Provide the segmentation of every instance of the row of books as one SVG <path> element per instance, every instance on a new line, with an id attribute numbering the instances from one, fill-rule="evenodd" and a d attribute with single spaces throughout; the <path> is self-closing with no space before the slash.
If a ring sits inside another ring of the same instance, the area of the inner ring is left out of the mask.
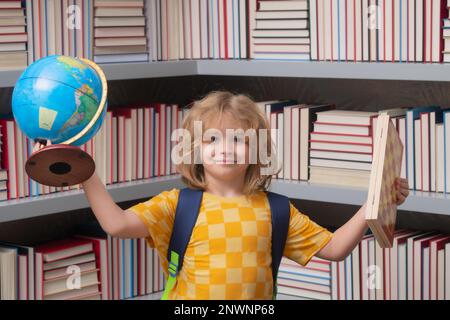
<path id="1" fill-rule="evenodd" d="M 0 55 L 7 68 L 19 68 L 48 55 L 59 54 L 88 58 L 100 63 L 138 62 L 189 59 L 248 59 L 360 61 L 401 62 L 440 62 L 448 60 L 444 45 L 450 23 L 443 19 L 448 16 L 448 0 L 413 1 L 399 0 L 292 0 L 286 1 L 226 0 L 124 0 L 118 1 L 96 0 L 57 0 L 30 1 L 0 1 Z"/>
<path id="2" fill-rule="evenodd" d="M 151 16 L 150 33 L 153 60 L 206 59 L 244 59 L 248 57 L 247 51 L 248 23 L 248 9 L 246 0 L 219 0 L 215 1 L 203 0 L 184 0 L 180 1 L 172 0 L 150 0 L 148 11 Z"/>
<path id="3" fill-rule="evenodd" d="M 44 57 L 55 54 L 71 56 L 82 58 L 92 59 L 93 53 L 93 28 L 94 0 L 48 0 L 38 1 L 26 0 L 26 6 L 28 37 L 28 56 L 29 64 Z"/>
<path id="4" fill-rule="evenodd" d="M 97 227 L 88 226 L 84 232 L 72 237 L 36 245 L 26 245 L 10 243 L 0 243 L 0 299 L 5 300 L 110 300 L 126 299 L 162 291 L 165 284 L 165 279 L 156 250 L 148 246 L 145 239 L 118 239 L 105 234 Z"/>
<path id="5" fill-rule="evenodd" d="M 250 21 L 251 25 L 249 33 L 251 44 L 251 58 L 256 59 L 308 60 L 310 60 L 310 32 L 308 2 L 307 0 L 299 1 L 251 1 L 250 6 Z"/>
<path id="6" fill-rule="evenodd" d="M 93 157 L 96 164 L 96 172 L 105 185 L 110 184 L 167 175 L 176 174 L 176 168 L 171 159 L 171 151 L 176 142 L 171 141 L 171 135 L 174 130 L 181 127 L 182 120 L 187 110 L 179 108 L 176 104 L 156 104 L 135 108 L 118 108 L 107 112 L 104 122 L 98 133 L 81 148 Z M 7 190 L 0 191 L 3 199 L 13 199 L 81 188 L 81 185 L 66 187 L 52 187 L 41 185 L 29 178 L 25 171 L 25 164 L 32 151 L 34 142 L 25 136 L 13 119 L 0 121 L 2 147 L 1 158 L 2 167 L 8 172 Z"/>
<path id="7" fill-rule="evenodd" d="M 389 114 L 403 144 L 401 177 L 408 179 L 410 189 L 432 192 L 450 192 L 450 186 L 450 130 L 450 110 L 443 110 L 437 106 L 408 108 L 397 108 L 371 112 L 348 110 L 336 110 L 335 105 L 314 105 L 302 104 L 294 100 L 259 101 L 258 106 L 266 115 L 272 129 L 271 138 L 275 144 L 280 171 L 275 178 L 290 180 L 300 180 L 324 184 L 332 184 L 368 188 L 374 149 L 374 138 L 379 113 Z M 99 176 L 105 184 L 111 184 L 173 174 L 177 173 L 171 154 L 176 142 L 171 139 L 172 132 L 180 127 L 188 109 L 171 104 L 155 104 L 138 108 L 120 108 L 108 111 L 104 123 L 96 136 L 81 147 L 94 158 Z M 8 171 L 7 190 L 0 191 L 2 199 L 11 199 L 81 188 L 77 186 L 59 188 L 42 186 L 31 180 L 24 171 L 26 159 L 30 156 L 33 144 L 21 131 L 13 120 L 0 120 L 2 149 L 1 156 L 2 168 Z"/>
<path id="8" fill-rule="evenodd" d="M 27 22 L 25 18 L 24 7 L 22 1 L 18 0 L 12 1 L 0 1 L 0 69 L 7 68 L 21 68 L 26 66 L 28 61 L 27 50 L 27 46 L 28 36 L 26 28 Z"/>
<path id="9" fill-rule="evenodd" d="M 144 1 L 115 1 L 95 0 L 94 27 L 94 61 L 98 63 L 137 62 L 145 62 L 149 60 L 149 51 L 147 45 L 147 22 L 144 13 Z"/>
<path id="10" fill-rule="evenodd" d="M 280 267 L 278 279 L 278 292 L 283 294 L 306 299 L 337 300 L 450 300 L 450 236 L 434 232 L 427 232 L 404 230 L 398 230 L 395 234 L 392 248 L 382 249 L 372 235 L 365 236 L 357 247 L 341 262 L 331 262 L 314 258 L 304 267 L 284 258 Z"/>
<path id="11" fill-rule="evenodd" d="M 447 13 L 447 0 L 414 1 L 400 0 L 363 0 L 359 1 L 351 0 L 310 0 L 311 38 L 311 60 L 348 61 L 410 62 L 443 62 L 443 45 L 442 22 Z"/>

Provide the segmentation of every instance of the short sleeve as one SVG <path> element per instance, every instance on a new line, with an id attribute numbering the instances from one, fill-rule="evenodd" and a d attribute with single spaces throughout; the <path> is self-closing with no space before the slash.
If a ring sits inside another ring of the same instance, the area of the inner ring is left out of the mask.
<path id="1" fill-rule="evenodd" d="M 157 249 L 161 257 L 166 257 L 174 221 L 175 212 L 178 200 L 179 190 L 177 189 L 173 189 L 169 191 L 164 191 L 150 199 L 144 202 L 142 202 L 131 207 L 128 210 L 134 213 L 144 222 L 148 229 L 150 236 L 146 239 L 149 246 Z"/>
<path id="2" fill-rule="evenodd" d="M 290 203 L 290 220 L 287 239 L 284 252 L 284 256 L 304 266 L 309 262 L 311 258 L 327 244 L 331 239 L 333 234 L 324 228 L 312 221 L 305 215 L 300 212 Z"/>

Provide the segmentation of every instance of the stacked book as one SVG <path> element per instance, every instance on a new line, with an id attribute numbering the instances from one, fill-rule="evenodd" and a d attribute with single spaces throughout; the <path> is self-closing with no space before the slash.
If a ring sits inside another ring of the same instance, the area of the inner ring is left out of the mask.
<path id="1" fill-rule="evenodd" d="M 83 58 L 92 59 L 93 23 L 92 25 L 94 0 L 77 0 L 73 1 L 65 0 L 48 0 L 38 1 L 26 0 L 28 36 L 28 43 L 29 63 L 40 59 L 47 56 L 56 54 Z"/>
<path id="2" fill-rule="evenodd" d="M 21 0 L 16 0 L 12 1 L 0 1 L 0 68 L 6 68 L 10 69 L 23 68 L 27 66 L 27 42 L 28 38 L 26 28 L 27 23 L 25 19 L 24 8 Z"/>
<path id="3" fill-rule="evenodd" d="M 256 11 L 251 12 L 252 29 L 251 34 L 252 49 L 251 56 L 254 59 L 298 60 L 310 60 L 309 16 L 308 5 L 308 0 L 292 0 L 290 1 L 259 1 L 258 6 Z"/>
<path id="4" fill-rule="evenodd" d="M 317 119 L 314 123 L 314 130 L 310 136 L 310 182 L 341 185 L 368 188 L 371 168 L 373 156 L 372 125 L 373 118 L 377 117 L 377 113 L 373 112 L 338 110 L 332 110 L 317 113 Z"/>
<path id="5" fill-rule="evenodd" d="M 417 1 L 393 0 L 363 0 L 359 1 L 349 0 L 310 0 L 311 38 L 311 60 L 343 61 L 368 61 L 391 62 L 442 62 L 443 41 L 442 32 L 442 22 L 447 10 L 447 1 L 443 0 Z"/>
<path id="6" fill-rule="evenodd" d="M 278 293 L 286 295 L 293 296 L 304 299 L 329 300 L 331 299 L 331 285 L 332 279 L 331 266 L 331 262 L 316 257 L 312 258 L 306 266 L 302 266 L 295 262 L 284 257 L 283 257 L 281 262 L 277 279 L 277 287 Z"/>
<path id="7" fill-rule="evenodd" d="M 185 59 L 247 59 L 247 36 L 248 32 L 247 1 L 243 0 L 220 0 L 216 1 L 202 0 L 171 0 L 165 1 L 149 0 L 147 17 L 152 21 L 149 32 L 149 41 L 152 45 L 152 59 L 161 61 Z"/>
<path id="8" fill-rule="evenodd" d="M 94 27 L 94 61 L 98 63 L 139 62 L 147 62 L 149 58 L 147 42 L 146 29 L 147 22 L 144 13 L 144 0 L 127 0 L 117 1 L 95 0 Z"/>
<path id="9" fill-rule="evenodd" d="M 73 300 L 84 299 L 95 300 L 100 299 L 101 293 L 100 289 L 99 272 L 97 266 L 92 242 L 86 240 L 76 239 L 63 239 L 65 240 L 56 241 L 39 246 L 35 248 L 35 300 Z"/>
<path id="10" fill-rule="evenodd" d="M 257 104 L 261 111 L 265 113 L 270 126 L 270 133 L 274 147 L 277 162 L 275 169 L 280 170 L 274 177 L 291 180 L 302 180 L 307 181 L 309 178 L 309 136 L 313 123 L 316 119 L 318 113 L 327 110 L 334 109 L 334 105 L 316 105 L 300 104 L 294 100 L 276 100 L 272 101 L 257 102 Z"/>

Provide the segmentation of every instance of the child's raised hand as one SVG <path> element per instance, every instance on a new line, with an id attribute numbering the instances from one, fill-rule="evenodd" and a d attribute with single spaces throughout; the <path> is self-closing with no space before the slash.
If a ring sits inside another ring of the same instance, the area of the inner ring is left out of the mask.
<path id="1" fill-rule="evenodd" d="M 32 153 L 33 153 L 45 147 L 46 146 L 48 146 L 52 144 L 50 140 L 46 140 L 46 142 L 45 144 L 41 143 L 44 141 L 37 139 L 36 138 L 35 143 L 33 147 Z"/>
<path id="2" fill-rule="evenodd" d="M 403 178 L 397 177 L 394 182 L 395 190 L 396 188 L 396 193 L 397 205 L 400 205 L 405 201 L 409 194 L 409 187 L 408 182 L 407 180 Z"/>

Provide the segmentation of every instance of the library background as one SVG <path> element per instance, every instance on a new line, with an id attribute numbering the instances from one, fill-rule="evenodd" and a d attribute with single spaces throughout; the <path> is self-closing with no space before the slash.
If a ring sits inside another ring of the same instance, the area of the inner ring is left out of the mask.
<path id="1" fill-rule="evenodd" d="M 332 231 L 346 222 L 366 200 L 373 153 L 373 138 L 378 114 L 383 111 L 390 115 L 404 146 L 401 175 L 408 180 L 411 189 L 409 198 L 399 208 L 393 247 L 383 250 L 369 233 L 343 262 L 331 262 L 314 258 L 304 267 L 283 258 L 278 277 L 278 299 L 386 300 L 391 299 L 425 300 L 450 298 L 450 149 L 450 64 L 449 4 L 444 0 L 300 0 L 278 1 L 232 0 L 42 0 L 36 1 L 0 0 L 0 121 L 1 131 L 0 198 L 0 299 L 34 300 L 57 299 L 159 299 L 165 284 L 165 277 L 155 250 L 146 245 L 146 239 L 117 239 L 101 231 L 80 186 L 57 188 L 40 185 L 29 178 L 24 168 L 33 145 L 14 122 L 11 110 L 11 98 L 16 81 L 27 66 L 39 59 L 54 54 L 87 58 L 99 64 L 108 78 L 108 111 L 100 132 L 81 147 L 95 159 L 98 173 L 114 200 L 124 209 L 164 191 L 184 186 L 170 159 L 172 130 L 179 127 L 189 104 L 213 90 L 223 89 L 250 95 L 267 116 L 272 128 L 280 129 L 274 139 L 283 164 L 282 170 L 273 180 L 270 190 L 286 195 L 299 210 Z M 71 290 L 66 287 L 66 266 L 80 265 L 82 289 Z"/>

